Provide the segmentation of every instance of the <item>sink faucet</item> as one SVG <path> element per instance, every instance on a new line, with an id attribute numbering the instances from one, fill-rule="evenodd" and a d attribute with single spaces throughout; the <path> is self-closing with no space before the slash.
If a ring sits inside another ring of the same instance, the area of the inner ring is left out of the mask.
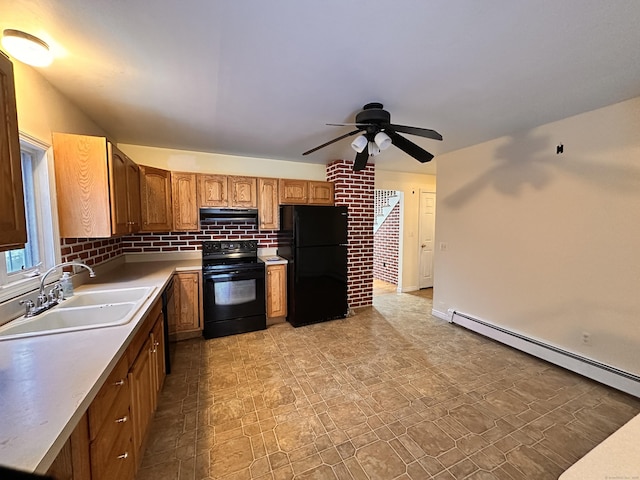
<path id="1" fill-rule="evenodd" d="M 59 268 L 67 266 L 77 266 L 82 267 L 88 270 L 90 277 L 95 277 L 96 275 L 93 269 L 84 263 L 73 261 L 63 262 L 54 266 L 48 270 L 44 274 L 41 279 L 38 297 L 36 305 L 30 304 L 26 304 L 27 308 L 26 316 L 28 317 L 37 315 L 50 308 L 58 304 L 58 300 L 57 295 L 51 294 L 49 298 L 45 293 L 44 288 L 47 276 L 54 271 Z"/>

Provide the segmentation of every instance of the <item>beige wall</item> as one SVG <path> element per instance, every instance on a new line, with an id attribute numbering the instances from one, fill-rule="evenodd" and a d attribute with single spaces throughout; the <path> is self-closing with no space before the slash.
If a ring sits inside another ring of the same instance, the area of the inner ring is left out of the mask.
<path id="1" fill-rule="evenodd" d="M 438 157 L 438 185 L 436 231 L 436 246 L 446 242 L 446 250 L 436 250 L 435 265 L 434 311 L 444 313 L 451 308 L 629 372 L 640 375 L 640 215 L 640 97 Z M 564 144 L 564 154 L 556 156 L 556 144 Z M 590 345 L 582 343 L 584 332 L 591 335 Z"/>
<path id="2" fill-rule="evenodd" d="M 139 164 L 176 171 L 256 176 L 284 178 L 295 178 L 324 181 L 326 177 L 326 166 L 322 164 L 299 163 L 293 162 L 251 157 L 246 157 L 171 149 L 125 144 L 118 144 L 119 148 L 132 159 Z"/>
<path id="3" fill-rule="evenodd" d="M 419 234 L 418 230 L 420 190 L 432 192 L 436 192 L 436 176 L 428 175 L 390 171 L 376 169 L 375 182 L 375 189 L 397 190 L 402 192 L 401 205 L 403 214 L 401 220 L 401 252 L 402 262 L 398 277 L 398 287 L 403 291 L 409 291 L 418 289 L 419 281 Z"/>
<path id="4" fill-rule="evenodd" d="M 20 131 L 36 138 L 46 144 L 51 145 L 51 132 L 62 132 L 105 136 L 106 132 L 94 122 L 42 77 L 38 71 L 13 59 L 18 117 L 18 126 Z"/>

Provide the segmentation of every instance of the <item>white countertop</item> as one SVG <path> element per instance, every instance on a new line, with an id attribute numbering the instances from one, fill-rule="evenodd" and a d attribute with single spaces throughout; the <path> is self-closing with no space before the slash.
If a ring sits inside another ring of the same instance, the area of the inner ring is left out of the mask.
<path id="1" fill-rule="evenodd" d="M 640 479 L 640 415 L 637 415 L 580 459 L 560 476 L 558 480 L 589 480 L 620 479 Z"/>
<path id="2" fill-rule="evenodd" d="M 288 264 L 287 260 L 283 258 L 276 255 L 268 255 L 264 256 L 259 256 L 259 260 L 267 265 Z"/>
<path id="3" fill-rule="evenodd" d="M 161 295 L 164 287 L 174 271 L 201 269 L 200 260 L 177 262 L 126 263 L 106 274 L 97 277 L 76 289 L 82 291 L 148 286 L 157 287 L 128 324 L 120 326 L 10 340 L 0 341 L 0 465 L 31 472 L 45 473 L 57 455 L 137 331 L 147 311 Z"/>

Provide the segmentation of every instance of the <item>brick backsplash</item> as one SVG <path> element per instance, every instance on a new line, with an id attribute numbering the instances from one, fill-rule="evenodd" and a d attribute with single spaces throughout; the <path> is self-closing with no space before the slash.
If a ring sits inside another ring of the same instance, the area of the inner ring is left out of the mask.
<path id="1" fill-rule="evenodd" d="M 397 285 L 398 281 L 398 263 L 399 241 L 400 211 L 400 204 L 396 204 L 374 235 L 374 266 L 373 268 L 374 278 L 379 279 Z"/>
<path id="2" fill-rule="evenodd" d="M 92 266 L 108 261 L 122 254 L 133 253 L 183 252 L 201 250 L 202 241 L 215 240 L 258 240 L 258 248 L 277 248 L 278 240 L 278 231 L 259 231 L 255 223 L 243 221 L 239 222 L 223 222 L 204 225 L 200 231 L 194 232 L 179 232 L 143 233 L 108 239 L 61 239 L 62 261 L 78 260 Z"/>
<path id="3" fill-rule="evenodd" d="M 375 168 L 373 164 L 368 164 L 366 169 L 355 173 L 352 169 L 353 161 L 337 160 L 327 165 L 327 180 L 333 182 L 335 186 L 335 205 L 347 205 L 349 214 L 348 229 L 348 239 L 349 243 L 348 254 L 348 300 L 350 308 L 368 306 L 372 305 L 373 291 L 373 233 Z"/>
<path id="4" fill-rule="evenodd" d="M 216 222 L 202 226 L 200 231 L 192 232 L 145 233 L 128 236 L 124 238 L 122 247 L 124 253 L 146 253 L 169 252 L 179 252 L 201 250 L 202 241 L 221 240 L 258 240 L 258 248 L 277 247 L 278 231 L 259 231 L 255 223 L 243 221 L 237 222 Z"/>
<path id="5" fill-rule="evenodd" d="M 80 261 L 90 266 L 94 266 L 100 264 L 117 257 L 123 253 L 122 248 L 122 237 L 102 239 L 73 238 L 61 239 L 61 258 L 62 262 L 75 261 Z"/>

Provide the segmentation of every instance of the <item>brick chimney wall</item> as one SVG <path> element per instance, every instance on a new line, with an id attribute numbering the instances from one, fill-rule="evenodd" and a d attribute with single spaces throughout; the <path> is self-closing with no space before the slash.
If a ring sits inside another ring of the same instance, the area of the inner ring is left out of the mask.
<path id="1" fill-rule="evenodd" d="M 327 181 L 333 182 L 335 186 L 335 205 L 347 205 L 349 218 L 348 227 L 348 240 L 349 244 L 348 253 L 348 301 L 350 309 L 372 305 L 373 289 L 373 231 L 374 207 L 375 166 L 369 163 L 366 169 L 358 172 L 352 171 L 353 161 L 337 160 L 327 165 Z"/>

